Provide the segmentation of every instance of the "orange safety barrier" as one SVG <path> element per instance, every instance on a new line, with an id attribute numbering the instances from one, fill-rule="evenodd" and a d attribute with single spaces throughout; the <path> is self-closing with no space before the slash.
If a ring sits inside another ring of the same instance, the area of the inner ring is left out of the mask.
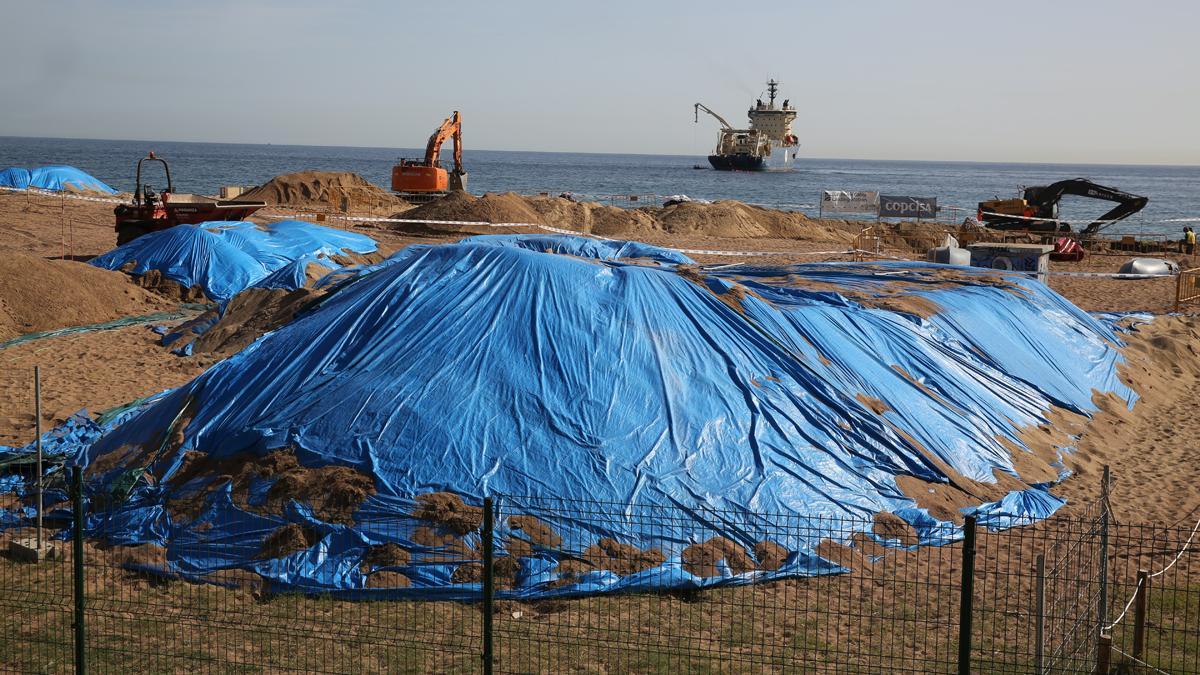
<path id="1" fill-rule="evenodd" d="M 1175 311 L 1179 311 L 1182 305 L 1187 304 L 1197 304 L 1200 300 L 1200 268 L 1193 268 L 1179 272 L 1177 279 L 1175 305 Z"/>

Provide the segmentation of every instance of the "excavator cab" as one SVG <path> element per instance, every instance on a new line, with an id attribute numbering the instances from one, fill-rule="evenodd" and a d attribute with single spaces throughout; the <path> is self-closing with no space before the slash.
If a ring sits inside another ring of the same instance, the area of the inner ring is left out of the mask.
<path id="1" fill-rule="evenodd" d="M 401 159 L 392 169 L 392 190 L 410 201 L 418 202 L 429 201 L 453 191 L 462 191 L 466 189 L 466 173 L 462 165 L 461 120 L 459 111 L 454 111 L 430 137 L 427 146 L 425 157 L 420 159 Z M 454 167 L 450 172 L 446 170 L 439 159 L 442 146 L 446 140 L 452 140 Z"/>

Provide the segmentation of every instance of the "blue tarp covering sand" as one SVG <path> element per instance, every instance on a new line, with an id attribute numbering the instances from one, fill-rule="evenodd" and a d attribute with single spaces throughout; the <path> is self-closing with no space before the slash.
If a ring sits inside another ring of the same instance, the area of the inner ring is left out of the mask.
<path id="1" fill-rule="evenodd" d="M 0 171 L 0 187 L 19 189 L 38 189 L 56 191 L 94 192 L 114 195 L 117 191 L 93 176 L 77 168 L 69 166 L 46 166 L 36 168 L 31 170 L 17 167 L 13 167 Z"/>
<path id="2" fill-rule="evenodd" d="M 497 546 L 517 564 L 501 595 L 526 598 L 614 591 L 703 587 L 845 571 L 816 552 L 823 539 L 845 544 L 854 530 L 869 534 L 875 515 L 891 512 L 908 523 L 923 546 L 961 537 L 958 526 L 924 508 L 904 490 L 904 480 L 933 488 L 969 485 L 988 496 L 970 507 L 988 527 L 1000 528 L 1049 516 L 1064 502 L 1043 489 L 1063 472 L 1052 451 L 1026 444 L 1024 431 L 1046 423 L 1053 407 L 1091 415 L 1093 391 L 1113 393 L 1132 404 L 1136 397 L 1117 377 L 1120 344 L 1111 330 L 1036 281 L 989 271 L 913 263 L 836 263 L 705 271 L 670 251 L 567 237 L 483 237 L 449 245 L 411 246 L 366 273 L 345 279 L 321 305 L 218 364 L 109 432 L 83 453 L 92 495 L 120 495 L 117 508 L 89 517 L 89 536 L 119 542 L 164 545 L 171 573 L 195 579 L 223 569 L 251 569 L 276 588 L 364 597 L 476 597 L 479 585 L 461 572 L 478 550 L 477 508 L 488 495 L 498 497 Z M 767 542 L 785 552 L 772 565 L 688 567 L 685 551 L 715 536 L 756 558 L 756 547 Z M 461 498 L 477 522 L 457 527 L 427 514 L 431 501 Z M 608 545 L 644 553 L 642 566 L 621 570 L 594 553 Z M 271 554 L 269 541 L 289 525 L 307 534 L 299 549 Z M 372 551 L 391 542 L 408 554 L 383 567 L 371 562 Z M 403 587 L 373 588 L 370 576 L 382 569 L 404 575 Z M 516 515 L 532 516 L 552 534 L 535 539 Z M 807 531 L 778 524 L 826 523 Z M 570 561 L 591 560 L 585 574 Z"/>
<path id="3" fill-rule="evenodd" d="M 92 260 L 90 264 L 110 270 L 124 269 L 139 275 L 153 269 L 185 287 L 199 286 L 210 299 L 223 303 L 241 291 L 264 282 L 273 287 L 299 288 L 305 281 L 304 266 L 312 262 L 331 270 L 342 267 L 332 257 L 349 253 L 364 254 L 376 251 L 378 246 L 370 237 L 301 221 L 287 220 L 265 225 L 238 221 L 182 225 L 145 235 Z"/>

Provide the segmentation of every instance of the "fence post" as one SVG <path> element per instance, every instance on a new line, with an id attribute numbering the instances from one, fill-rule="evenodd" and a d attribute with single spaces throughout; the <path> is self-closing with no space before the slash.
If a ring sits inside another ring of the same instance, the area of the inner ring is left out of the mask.
<path id="1" fill-rule="evenodd" d="M 1045 554 L 1039 554 L 1036 559 L 1035 633 L 1035 672 L 1039 675 L 1045 671 Z"/>
<path id="2" fill-rule="evenodd" d="M 74 649 L 75 671 L 78 675 L 86 674 L 85 625 L 85 601 L 84 550 L 83 543 L 84 533 L 82 468 L 74 465 L 71 469 L 71 491 L 73 519 L 72 538 L 73 553 L 74 611 Z"/>
<path id="3" fill-rule="evenodd" d="M 493 502 L 491 497 L 485 497 L 483 504 L 482 545 L 483 582 L 482 615 L 482 672 L 486 675 L 492 675 L 494 660 L 493 637 L 494 575 L 494 537 L 493 533 L 494 523 Z"/>
<path id="4" fill-rule="evenodd" d="M 34 560 L 40 562 L 44 556 L 43 541 L 44 482 L 44 468 L 43 464 L 41 391 L 40 365 L 35 365 L 34 371 L 35 387 L 35 400 L 36 466 L 37 476 L 36 491 L 37 495 L 36 504 L 36 551 Z"/>
<path id="5" fill-rule="evenodd" d="M 1138 570 L 1138 584 L 1135 591 L 1134 618 L 1135 619 L 1132 657 L 1140 661 L 1144 653 L 1146 618 L 1148 599 L 1148 586 L 1150 579 L 1147 570 Z"/>
<path id="6" fill-rule="evenodd" d="M 1108 565 L 1109 527 L 1110 515 L 1109 511 L 1110 497 L 1109 493 L 1110 479 L 1110 465 L 1104 465 L 1103 469 L 1101 491 L 1100 556 L 1099 563 L 1099 580 L 1100 592 L 1098 601 L 1097 632 L 1097 638 L 1101 639 L 1107 617 L 1108 607 Z"/>
<path id="7" fill-rule="evenodd" d="M 971 675 L 971 647 L 974 575 L 976 548 L 976 517 L 971 515 L 966 517 L 963 529 L 964 533 L 962 552 L 962 575 L 960 595 L 960 617 L 958 651 L 958 671 L 960 675 Z"/>
<path id="8" fill-rule="evenodd" d="M 1102 633 L 1098 640 L 1097 660 L 1096 675 L 1109 675 L 1111 659 L 1111 653 L 1112 641 L 1110 635 Z"/>

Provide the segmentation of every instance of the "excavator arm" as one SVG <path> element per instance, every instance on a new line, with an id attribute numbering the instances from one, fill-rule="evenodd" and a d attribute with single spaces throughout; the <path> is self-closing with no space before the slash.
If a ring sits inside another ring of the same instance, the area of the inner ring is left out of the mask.
<path id="1" fill-rule="evenodd" d="M 1081 232 L 1086 235 L 1094 234 L 1114 222 L 1123 219 L 1143 209 L 1148 202 L 1148 198 L 1135 195 L 1097 184 L 1086 179 L 1079 178 L 1056 182 L 1047 186 L 1026 188 L 1025 199 L 1032 206 L 1036 208 L 1040 216 L 1057 219 L 1059 201 L 1066 195 L 1071 195 L 1116 202 L 1116 206 L 1085 227 Z"/>
<path id="2" fill-rule="evenodd" d="M 698 102 L 694 104 L 695 122 L 699 123 L 699 112 L 702 110 L 715 118 L 722 126 L 722 130 L 732 130 L 731 125 L 722 117 L 701 103 Z"/>
<path id="3" fill-rule="evenodd" d="M 429 166 L 435 166 L 440 156 L 441 148 L 447 139 L 453 141 L 454 173 L 462 173 L 462 145 L 460 112 L 454 111 L 429 138 L 425 156 L 425 163 Z"/>

